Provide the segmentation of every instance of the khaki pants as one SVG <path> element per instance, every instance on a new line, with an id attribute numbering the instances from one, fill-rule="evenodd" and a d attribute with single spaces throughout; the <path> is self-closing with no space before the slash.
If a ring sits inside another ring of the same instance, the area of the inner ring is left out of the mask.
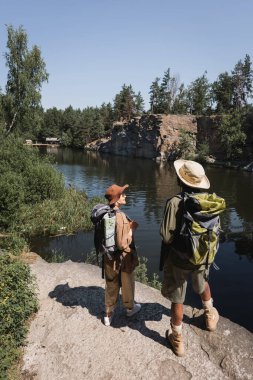
<path id="1" fill-rule="evenodd" d="M 134 272 L 130 273 L 122 272 L 118 273 L 109 265 L 105 263 L 105 278 L 106 282 L 105 293 L 105 303 L 106 313 L 110 313 L 116 308 L 117 304 L 118 297 L 120 289 L 120 280 L 121 282 L 121 289 L 122 301 L 125 308 L 132 309 L 134 305 L 135 281 L 134 276 Z"/>

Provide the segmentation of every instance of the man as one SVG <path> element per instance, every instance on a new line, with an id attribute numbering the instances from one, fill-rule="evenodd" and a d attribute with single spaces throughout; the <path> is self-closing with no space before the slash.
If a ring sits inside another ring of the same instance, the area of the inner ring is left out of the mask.
<path id="1" fill-rule="evenodd" d="M 190 194 L 202 193 L 206 190 L 210 188 L 210 183 L 202 166 L 197 162 L 179 159 L 175 161 L 174 165 L 177 175 L 179 184 L 182 188 L 182 193 L 175 196 L 168 200 L 166 204 L 163 218 L 160 229 L 162 240 L 161 258 L 160 269 L 164 269 L 164 277 L 162 287 L 162 294 L 172 302 L 171 307 L 171 329 L 166 331 L 166 337 L 169 341 L 176 356 L 184 356 L 184 347 L 182 331 L 183 311 L 183 305 L 185 298 L 188 277 L 191 276 L 194 291 L 200 295 L 203 307 L 206 326 L 207 330 L 212 331 L 216 329 L 219 317 L 218 311 L 213 306 L 213 302 L 210 289 L 208 282 L 208 277 L 210 265 L 194 265 L 190 260 L 190 254 L 185 255 L 184 243 L 180 232 L 182 228 L 182 220 L 184 211 L 184 202 L 183 197 L 185 193 Z"/>

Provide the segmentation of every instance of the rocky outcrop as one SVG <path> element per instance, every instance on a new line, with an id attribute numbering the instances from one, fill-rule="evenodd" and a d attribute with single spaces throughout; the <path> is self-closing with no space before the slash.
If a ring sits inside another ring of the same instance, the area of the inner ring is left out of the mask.
<path id="1" fill-rule="evenodd" d="M 134 118 L 130 123 L 122 122 L 118 122 L 114 124 L 111 137 L 106 139 L 100 139 L 84 146 L 86 150 L 92 150 L 124 156 L 140 157 L 167 160 L 170 156 L 175 154 L 175 148 L 178 142 L 179 135 L 182 129 L 192 132 L 193 136 L 197 134 L 197 125 L 196 118 L 192 116 L 178 115 L 147 115 Z"/>
<path id="2" fill-rule="evenodd" d="M 125 156 L 148 158 L 159 160 L 165 160 L 172 159 L 177 155 L 179 138 L 182 130 L 190 132 L 193 151 L 195 147 L 199 150 L 201 144 L 207 145 L 209 157 L 208 161 L 218 163 L 226 160 L 224 149 L 219 129 L 222 119 L 221 115 L 207 116 L 177 115 L 169 115 L 162 114 L 158 115 L 145 115 L 141 117 L 137 117 L 128 122 L 116 122 L 113 127 L 111 136 L 94 141 L 86 145 L 83 149 Z M 253 112 L 250 112 L 244 122 L 243 129 L 246 135 L 246 140 L 243 149 L 240 166 L 241 166 L 253 159 Z M 236 167 L 239 167 L 237 162 Z"/>
<path id="3" fill-rule="evenodd" d="M 31 269 L 37 280 L 40 309 L 31 322 L 27 343 L 24 352 L 22 371 L 23 379 L 46 380 L 115 379 L 135 380 L 199 379 L 203 380 L 212 379 L 253 379 L 253 336 L 250 332 L 226 319 L 221 317 L 217 331 L 210 333 L 204 330 L 202 311 L 185 306 L 184 335 L 186 354 L 182 359 L 175 356 L 165 338 L 165 332 L 170 323 L 170 302 L 163 297 L 159 291 L 136 282 L 136 300 L 142 304 L 142 310 L 132 318 L 127 318 L 122 308 L 118 307 L 111 327 L 105 327 L 102 322 L 104 307 L 104 282 L 101 278 L 101 269 L 95 266 L 68 261 L 64 263 L 48 263 L 33 254 L 30 264 Z"/>

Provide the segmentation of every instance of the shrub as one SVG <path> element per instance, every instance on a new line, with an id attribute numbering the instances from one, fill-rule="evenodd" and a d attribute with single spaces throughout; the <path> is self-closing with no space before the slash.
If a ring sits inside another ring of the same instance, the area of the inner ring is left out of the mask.
<path id="1" fill-rule="evenodd" d="M 15 255 L 19 255 L 21 252 L 25 250 L 28 251 L 28 245 L 26 241 L 22 236 L 14 234 L 10 234 L 12 235 L 2 236 L 0 239 L 0 248 L 3 250 L 10 252 Z"/>
<path id="2" fill-rule="evenodd" d="M 21 207 L 24 201 L 24 184 L 22 179 L 20 175 L 16 173 L 10 172 L 4 172 L 0 177 L 0 228 L 8 228 L 13 221 L 16 220 L 20 212 Z"/>
<path id="3" fill-rule="evenodd" d="M 209 154 L 209 145 L 206 143 L 202 143 L 200 144 L 199 144 L 197 152 L 197 161 L 201 163 L 206 163 L 207 159 L 207 157 Z"/>
<path id="4" fill-rule="evenodd" d="M 146 257 L 141 257 L 143 256 L 139 257 L 139 264 L 135 269 L 135 280 L 144 284 L 148 285 L 147 265 L 147 261 L 148 261 Z"/>
<path id="5" fill-rule="evenodd" d="M 64 188 L 64 182 L 62 174 L 56 171 L 50 163 L 48 158 L 44 158 L 40 157 L 38 151 L 34 148 L 25 146 L 20 142 L 10 137 L 4 140 L 0 148 L 0 170 L 1 174 L 0 181 L 0 228 L 9 229 L 13 223 L 15 223 L 23 205 L 25 204 L 35 204 L 47 199 L 58 199 L 63 196 Z"/>
<path id="6" fill-rule="evenodd" d="M 24 179 L 26 192 L 25 193 L 25 202 L 29 204 L 30 203 L 38 203 L 46 199 L 56 199 L 60 198 L 63 194 L 64 188 L 64 183 L 63 176 L 58 172 L 51 166 L 44 162 L 42 162 L 35 165 L 27 167 L 25 174 L 24 172 L 25 177 Z"/>
<path id="7" fill-rule="evenodd" d="M 194 159 L 195 155 L 196 145 L 196 136 L 192 132 L 184 130 L 181 130 L 181 132 L 179 138 L 178 151 L 179 149 L 179 156 L 185 159 Z"/>
<path id="8" fill-rule="evenodd" d="M 26 321 L 31 314 L 37 310 L 38 306 L 37 300 L 35 294 L 35 289 L 34 280 L 31 274 L 28 266 L 19 260 L 12 258 L 10 254 L 4 253 L 0 253 L 0 270 L 1 274 L 0 285 L 0 360 L 0 374 L 1 378 L 6 379 L 7 377 L 6 373 L 11 366 L 18 355 L 18 347 L 24 344 L 26 334 L 28 329 Z"/>
<path id="9" fill-rule="evenodd" d="M 246 139 L 246 135 L 243 128 L 243 122 L 245 117 L 243 113 L 238 110 L 233 110 L 228 114 L 223 117 L 221 124 L 219 128 L 221 139 L 222 146 L 227 159 L 239 159 L 242 155 Z"/>
<path id="10" fill-rule="evenodd" d="M 96 199 L 88 200 L 87 195 L 83 192 L 79 192 L 72 188 L 64 189 L 63 196 L 59 199 L 55 200 L 47 199 L 40 203 L 27 205 L 22 208 L 22 212 L 19 219 L 13 227 L 13 230 L 22 234 L 29 235 L 51 235 L 72 233 L 81 230 L 87 230 L 92 229 L 92 224 L 90 220 L 91 207 L 96 203 Z"/>

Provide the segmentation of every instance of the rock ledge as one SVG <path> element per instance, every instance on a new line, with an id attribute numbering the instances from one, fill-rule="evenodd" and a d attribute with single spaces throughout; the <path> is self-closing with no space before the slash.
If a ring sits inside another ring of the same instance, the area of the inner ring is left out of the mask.
<path id="1" fill-rule="evenodd" d="M 87 264 L 68 261 L 64 263 L 48 263 L 38 257 L 29 264 L 37 280 L 40 309 L 31 323 L 27 345 L 24 351 L 22 374 L 24 379 L 55 380 L 99 379 L 108 380 L 122 379 L 126 380 L 141 379 L 158 380 L 167 379 L 253 379 L 253 334 L 228 320 L 221 317 L 218 330 L 212 333 L 203 330 L 201 311 L 185 306 L 184 336 L 187 353 L 183 358 L 177 358 L 171 350 L 165 338 L 165 332 L 170 322 L 170 302 L 161 296 L 160 291 L 136 282 L 136 300 L 142 304 L 142 311 L 137 315 L 128 319 L 121 308 L 117 310 L 112 327 L 105 327 L 101 321 L 103 314 L 104 282 L 101 278 L 101 271 L 98 267 Z"/>

